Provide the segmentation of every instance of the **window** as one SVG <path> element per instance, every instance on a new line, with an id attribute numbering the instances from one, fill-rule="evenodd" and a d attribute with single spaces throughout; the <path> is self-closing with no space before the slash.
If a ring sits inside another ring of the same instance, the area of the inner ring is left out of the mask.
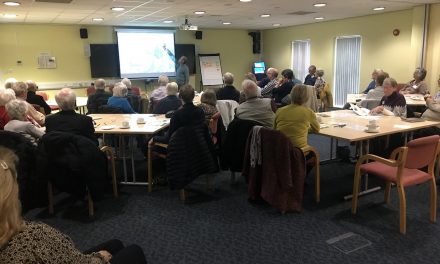
<path id="1" fill-rule="evenodd" d="M 295 74 L 295 77 L 300 80 L 303 81 L 308 73 L 308 68 L 310 64 L 310 40 L 296 40 L 292 42 L 292 68 Z"/>
<path id="2" fill-rule="evenodd" d="M 342 36 L 336 38 L 335 53 L 335 62 L 334 85 L 334 105 L 339 107 L 344 105 L 346 102 L 347 94 L 358 93 L 360 81 L 360 63 L 361 41 L 361 36 Z"/>

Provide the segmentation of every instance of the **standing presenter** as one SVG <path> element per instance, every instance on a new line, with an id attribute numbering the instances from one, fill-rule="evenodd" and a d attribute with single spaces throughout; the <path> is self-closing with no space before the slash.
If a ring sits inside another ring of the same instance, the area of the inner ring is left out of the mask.
<path id="1" fill-rule="evenodd" d="M 178 67 L 176 71 L 176 83 L 177 83 L 179 88 L 189 83 L 189 69 L 187 65 L 186 66 L 187 61 L 187 57 L 183 56 L 179 58 L 178 63 L 179 63 Z"/>

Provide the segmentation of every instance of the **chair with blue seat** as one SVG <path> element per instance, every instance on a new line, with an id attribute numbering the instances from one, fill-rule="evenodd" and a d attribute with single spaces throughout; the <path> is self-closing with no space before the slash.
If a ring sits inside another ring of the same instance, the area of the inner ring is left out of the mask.
<path id="1" fill-rule="evenodd" d="M 354 182 L 353 187 L 352 214 L 356 214 L 357 210 L 360 181 L 361 175 L 367 174 L 378 177 L 386 181 L 385 196 L 384 195 L 385 202 L 389 203 L 389 199 L 392 182 L 396 185 L 399 195 L 400 217 L 400 233 L 406 234 L 406 199 L 404 187 L 430 182 L 431 190 L 430 221 L 436 222 L 437 193 L 436 184 L 434 173 L 434 168 L 440 149 L 440 135 L 434 135 L 413 140 L 407 143 L 406 147 L 400 147 L 394 150 L 389 159 L 386 159 L 375 155 L 369 154 L 362 156 L 358 161 L 356 165 Z M 363 163 L 370 160 L 374 162 Z"/>

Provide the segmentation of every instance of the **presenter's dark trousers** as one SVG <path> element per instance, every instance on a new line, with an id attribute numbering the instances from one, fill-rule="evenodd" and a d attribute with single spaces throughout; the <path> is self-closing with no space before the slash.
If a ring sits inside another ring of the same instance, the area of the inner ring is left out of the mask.
<path id="1" fill-rule="evenodd" d="M 133 264 L 146 264 L 147 262 L 144 255 L 143 251 L 140 247 L 136 245 L 132 245 L 125 247 L 121 241 L 116 239 L 114 239 L 103 243 L 85 251 L 84 254 L 89 254 L 93 252 L 97 252 L 101 250 L 105 250 L 112 254 L 112 258 L 110 261 L 111 264 L 124 264 L 128 263 Z"/>

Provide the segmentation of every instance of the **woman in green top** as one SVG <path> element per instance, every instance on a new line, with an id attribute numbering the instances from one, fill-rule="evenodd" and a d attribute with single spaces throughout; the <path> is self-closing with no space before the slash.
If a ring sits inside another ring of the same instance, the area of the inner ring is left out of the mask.
<path id="1" fill-rule="evenodd" d="M 319 132 L 320 126 L 313 111 L 303 105 L 308 100 L 307 89 L 305 85 L 298 84 L 292 88 L 291 93 L 292 103 L 279 109 L 276 113 L 274 124 L 274 129 L 281 131 L 290 139 L 294 146 L 299 148 L 303 148 L 307 146 L 307 139 L 309 128 L 314 132 Z"/>

